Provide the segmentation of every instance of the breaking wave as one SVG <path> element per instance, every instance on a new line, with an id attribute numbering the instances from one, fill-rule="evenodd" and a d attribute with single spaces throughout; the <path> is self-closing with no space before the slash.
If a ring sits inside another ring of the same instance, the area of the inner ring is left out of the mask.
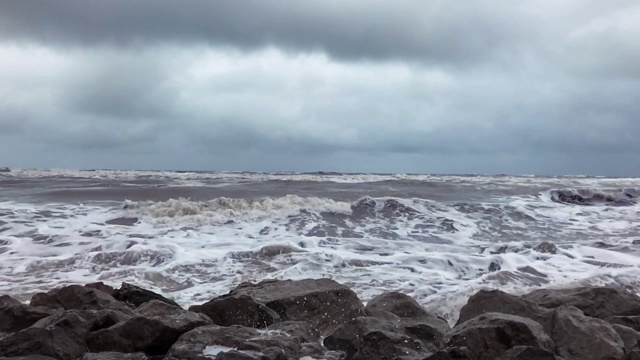
<path id="1" fill-rule="evenodd" d="M 618 206 L 633 205 L 637 204 L 639 191 L 636 189 L 615 189 L 611 190 L 603 189 L 595 189 L 584 188 L 580 189 L 572 189 L 550 190 L 549 193 L 550 199 L 555 202 L 566 204 L 583 205 L 587 206 L 592 205 L 616 205 Z"/>

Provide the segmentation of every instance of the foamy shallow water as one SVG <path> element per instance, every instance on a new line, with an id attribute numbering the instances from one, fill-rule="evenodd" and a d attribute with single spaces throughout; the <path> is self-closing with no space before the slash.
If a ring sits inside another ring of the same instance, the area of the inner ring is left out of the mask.
<path id="1" fill-rule="evenodd" d="M 124 172 L 60 172 L 16 171 L 0 177 L 0 293 L 27 299 L 31 294 L 66 284 L 99 281 L 118 286 L 123 280 L 158 291 L 186 306 L 210 300 L 244 281 L 257 281 L 268 278 L 289 279 L 329 277 L 352 287 L 364 301 L 384 291 L 395 290 L 410 294 L 427 307 L 453 321 L 469 295 L 482 288 L 498 288 L 519 294 L 540 286 L 568 286 L 580 284 L 618 284 L 638 290 L 639 269 L 640 209 L 635 200 L 635 189 L 640 188 L 640 179 L 563 178 L 402 175 L 289 174 L 204 174 Z M 557 245 L 555 255 L 534 250 L 543 240 Z"/>

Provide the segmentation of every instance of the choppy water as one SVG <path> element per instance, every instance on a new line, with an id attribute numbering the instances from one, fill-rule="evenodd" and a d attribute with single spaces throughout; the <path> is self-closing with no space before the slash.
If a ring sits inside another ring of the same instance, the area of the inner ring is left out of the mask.
<path id="1" fill-rule="evenodd" d="M 31 294 L 65 284 L 103 281 L 117 286 L 123 280 L 160 291 L 185 305 L 202 302 L 224 293 L 241 282 L 273 278 L 329 277 L 352 286 L 364 301 L 387 289 L 407 292 L 429 308 L 454 320 L 469 294 L 488 286 L 520 293 L 539 286 L 565 286 L 581 283 L 622 285 L 637 289 L 640 272 L 640 206 L 637 201 L 640 179 L 623 179 L 572 177 L 331 174 L 191 173 L 114 171 L 14 170 L 0 174 L 0 293 L 27 299 Z M 555 254 L 545 252 L 537 246 L 544 241 L 557 245 Z"/>

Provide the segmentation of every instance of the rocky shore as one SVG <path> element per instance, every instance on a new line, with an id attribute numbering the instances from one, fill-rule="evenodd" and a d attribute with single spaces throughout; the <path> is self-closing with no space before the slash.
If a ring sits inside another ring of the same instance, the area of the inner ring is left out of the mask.
<path id="1" fill-rule="evenodd" d="M 620 289 L 601 287 L 587 287 L 567 289 L 541 289 L 522 296 L 516 296 L 495 290 L 475 293 L 461 311 L 459 321 L 452 327 L 443 319 L 421 307 L 412 297 L 396 292 L 384 293 L 364 304 L 352 290 L 330 279 L 269 281 L 242 284 L 228 293 L 203 304 L 184 309 L 171 300 L 147 290 L 125 283 L 118 289 L 99 283 L 69 286 L 33 296 L 28 306 L 6 295 L 0 297 L 0 359 L 70 360 L 165 359 L 267 360 L 362 359 L 444 360 L 453 359 L 490 360 L 571 360 L 610 359 L 631 360 L 640 359 L 640 297 Z"/>

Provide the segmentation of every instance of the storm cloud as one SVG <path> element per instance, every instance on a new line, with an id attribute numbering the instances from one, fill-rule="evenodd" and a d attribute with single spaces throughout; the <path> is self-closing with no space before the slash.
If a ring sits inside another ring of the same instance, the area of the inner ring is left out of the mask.
<path id="1" fill-rule="evenodd" d="M 634 1 L 541 1 L 533 3 L 422 1 L 391 2 L 358 0 L 317 2 L 161 1 L 118 1 L 17 1 L 0 3 L 0 165 L 18 167 L 132 168 L 147 169 L 340 171 L 640 175 L 640 167 L 634 165 L 640 146 L 640 42 L 640 6 Z"/>

